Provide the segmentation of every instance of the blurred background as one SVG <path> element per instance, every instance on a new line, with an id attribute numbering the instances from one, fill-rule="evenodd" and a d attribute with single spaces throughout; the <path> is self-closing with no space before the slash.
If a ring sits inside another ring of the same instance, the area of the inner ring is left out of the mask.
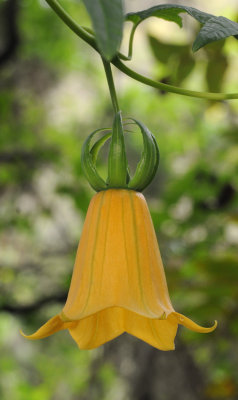
<path id="1" fill-rule="evenodd" d="M 161 352 L 126 334 L 95 350 L 80 351 L 66 330 L 41 341 L 31 342 L 20 336 L 19 329 L 30 334 L 49 318 L 61 310 L 67 294 L 76 251 L 88 205 L 93 193 L 83 176 L 80 164 L 81 146 L 88 134 L 99 127 L 111 126 L 113 114 L 102 66 L 98 55 L 72 33 L 51 10 L 43 0 L 0 0 L 0 396 L 1 400 L 172 400 L 238 400 L 238 252 L 238 101 L 212 102 L 163 93 L 131 80 L 114 70 L 120 105 L 125 117 L 131 116 L 144 122 L 155 135 L 160 146 L 161 158 L 160 168 L 153 183 L 145 192 L 152 215 L 165 267 L 170 294 L 175 309 L 203 325 L 211 325 L 216 318 L 219 323 L 216 331 L 208 335 L 197 334 L 180 327 L 174 352 Z M 199 25 L 184 14 L 184 29 L 175 24 L 153 18 L 140 26 L 136 35 L 134 58 L 128 65 L 154 79 L 196 90 L 238 92 L 238 42 L 233 38 L 208 46 L 194 55 L 190 50 Z M 237 21 L 238 11 L 237 0 L 178 1 L 173 3 L 194 6 L 206 12 L 222 15 Z M 75 0 L 62 0 L 61 4 L 83 25 L 88 25 L 89 21 L 83 5 Z M 139 159 L 141 138 L 133 132 L 127 139 L 132 163 Z M 126 0 L 127 12 L 155 5 L 156 1 Z M 125 52 L 130 24 L 126 24 L 124 41 L 122 47 Z"/>

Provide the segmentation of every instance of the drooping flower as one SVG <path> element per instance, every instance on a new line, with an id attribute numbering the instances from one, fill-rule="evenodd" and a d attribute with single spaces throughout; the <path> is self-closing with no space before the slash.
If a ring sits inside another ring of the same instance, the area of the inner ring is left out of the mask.
<path id="1" fill-rule="evenodd" d="M 177 330 L 179 323 L 196 332 L 212 332 L 216 327 L 216 322 L 211 328 L 204 328 L 198 325 L 188 318 L 176 312 L 173 307 L 170 300 L 163 266 L 156 236 L 150 214 L 144 196 L 135 190 L 121 189 L 110 189 L 101 191 L 94 196 L 90 203 L 78 249 L 71 283 L 66 303 L 61 313 L 53 317 L 37 331 L 29 336 L 23 335 L 29 339 L 39 339 L 44 338 L 60 330 L 68 329 L 71 335 L 81 349 L 90 349 L 95 348 L 125 332 L 135 336 L 155 347 L 162 350 L 173 350 Z"/>
<path id="2" fill-rule="evenodd" d="M 211 328 L 203 328 L 174 310 L 170 300 L 163 266 L 153 225 L 144 196 L 140 193 L 153 179 L 159 164 L 159 152 L 157 142 L 147 127 L 137 120 L 132 121 L 140 128 L 143 138 L 143 152 L 133 177 L 130 177 L 125 149 L 123 125 L 120 111 L 115 116 L 111 133 L 106 133 L 91 146 L 91 141 L 99 130 L 94 131 L 85 141 L 82 151 L 82 166 L 88 181 L 98 193 L 92 199 L 88 210 L 77 254 L 72 278 L 67 300 L 62 312 L 52 318 L 31 336 L 22 335 L 30 339 L 41 339 L 66 328 L 81 349 L 92 349 L 126 332 L 139 338 L 161 350 L 174 350 L 174 341 L 179 323 L 196 332 L 212 332 L 216 327 L 216 322 Z M 96 167 L 97 154 L 101 147 L 111 135 L 111 141 L 108 162 L 108 177 L 106 181 L 98 174 Z"/>

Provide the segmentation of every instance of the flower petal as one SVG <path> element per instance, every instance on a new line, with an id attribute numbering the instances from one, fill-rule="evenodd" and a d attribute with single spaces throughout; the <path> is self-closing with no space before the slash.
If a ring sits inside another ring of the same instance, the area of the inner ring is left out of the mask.
<path id="1" fill-rule="evenodd" d="M 95 194 L 90 204 L 77 253 L 75 265 L 67 300 L 63 310 L 66 317 L 71 320 L 80 320 L 110 307 L 120 307 L 149 318 L 155 319 L 164 312 L 167 315 L 174 311 L 170 300 L 162 262 L 154 229 L 147 205 L 143 195 L 131 190 L 112 189 Z"/>
<path id="2" fill-rule="evenodd" d="M 78 345 L 80 349 L 92 349 L 97 347 L 111 340 L 120 335 L 124 332 L 124 310 L 118 307 L 111 307 L 78 321 L 77 321 L 75 325 L 69 328 L 69 332 Z"/>
<path id="3" fill-rule="evenodd" d="M 178 324 L 182 325 L 191 330 L 200 333 L 209 333 L 215 330 L 217 326 L 217 322 L 215 319 L 214 325 L 211 327 L 205 328 L 207 327 L 203 327 L 197 324 L 187 317 L 179 313 L 175 312 L 174 312 L 169 315 L 168 319 L 172 320 L 176 320 Z"/>
<path id="4" fill-rule="evenodd" d="M 59 315 L 56 315 L 39 328 L 34 334 L 30 335 L 26 335 L 21 331 L 20 330 L 21 335 L 28 339 L 35 340 L 44 338 L 49 336 L 61 330 L 66 329 L 73 325 L 75 325 L 75 322 L 63 322 L 60 317 Z"/>
<path id="5" fill-rule="evenodd" d="M 125 332 L 135 336 L 160 350 L 174 350 L 174 340 L 179 323 L 189 329 L 202 333 L 211 332 L 217 327 L 217 322 L 210 328 L 201 327 L 188 318 L 174 311 L 169 295 L 163 266 L 155 232 L 148 208 L 143 195 L 132 190 L 116 189 L 110 189 L 96 194 L 90 204 L 77 253 L 73 275 L 67 300 L 61 313 L 52 318 L 33 334 L 28 336 L 21 332 L 23 336 L 29 339 L 39 339 L 47 337 L 60 330 L 68 329 L 71 335 L 81 349 L 90 349 L 95 348 L 109 341 Z"/>
<path id="6" fill-rule="evenodd" d="M 177 330 L 178 324 L 176 320 L 160 319 L 150 319 L 122 308 L 118 307 L 110 307 L 84 319 L 77 321 L 75 325 L 69 328 L 69 332 L 78 345 L 80 349 L 93 349 L 111 340 L 125 332 L 126 332 L 136 337 L 161 350 L 174 350 L 174 340 Z"/>
<path id="7" fill-rule="evenodd" d="M 156 348 L 160 350 L 174 350 L 175 346 L 173 342 L 177 332 L 178 322 L 168 319 L 151 319 L 143 317 L 141 315 L 126 311 L 125 314 L 125 330 L 130 334 L 137 337 L 142 340 Z"/>

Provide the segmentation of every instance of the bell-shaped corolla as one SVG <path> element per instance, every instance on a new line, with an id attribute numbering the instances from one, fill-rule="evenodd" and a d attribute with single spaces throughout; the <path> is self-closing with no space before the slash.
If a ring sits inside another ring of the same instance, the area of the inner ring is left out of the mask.
<path id="1" fill-rule="evenodd" d="M 149 211 L 144 196 L 136 191 L 123 189 L 109 189 L 96 194 L 91 201 L 87 214 L 77 254 L 71 283 L 66 303 L 61 313 L 52 318 L 33 334 L 25 337 L 29 339 L 39 339 L 44 338 L 60 330 L 68 329 L 71 335 L 81 349 L 91 349 L 99 346 L 126 332 L 140 339 L 161 350 L 174 350 L 174 340 L 179 323 L 196 332 L 212 332 L 216 327 L 216 323 L 210 328 L 201 327 L 186 317 L 174 311 L 169 295 L 163 266 L 157 240 Z"/>

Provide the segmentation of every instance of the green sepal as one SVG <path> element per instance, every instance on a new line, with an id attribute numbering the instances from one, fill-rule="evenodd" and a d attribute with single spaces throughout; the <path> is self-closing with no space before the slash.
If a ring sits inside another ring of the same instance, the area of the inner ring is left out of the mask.
<path id="1" fill-rule="evenodd" d="M 98 141 L 96 141 L 92 148 L 91 147 L 90 153 L 92 157 L 92 160 L 94 164 L 95 165 L 98 155 L 99 152 L 101 148 L 105 143 L 111 136 L 112 134 L 111 129 L 108 128 L 107 130 L 111 131 L 109 133 L 105 133 Z"/>
<path id="2" fill-rule="evenodd" d="M 128 185 L 128 188 L 138 191 L 142 191 L 147 187 L 154 177 L 158 167 L 159 163 L 159 151 L 157 143 L 154 137 L 147 127 L 143 124 L 135 119 L 130 119 L 135 122 L 135 124 L 139 126 L 143 137 L 143 150 L 141 158 L 138 164 L 134 175 L 131 179 Z"/>
<path id="3" fill-rule="evenodd" d="M 153 134 L 151 133 L 152 138 L 154 142 L 154 145 L 156 149 L 156 161 L 155 161 L 153 173 L 152 172 L 151 177 L 147 184 L 147 187 L 151 182 L 153 180 L 158 168 L 160 159 L 160 154 L 158 145 L 156 140 Z"/>
<path id="4" fill-rule="evenodd" d="M 105 130 L 103 129 L 97 129 L 89 135 L 87 139 L 85 141 L 82 148 L 81 159 L 82 168 L 87 179 L 90 184 L 95 191 L 99 191 L 107 189 L 107 185 L 105 181 L 101 178 L 96 169 L 95 162 L 95 156 L 94 159 L 90 149 L 90 147 L 91 141 L 95 134 L 99 132 Z M 101 147 L 99 147 L 98 152 L 100 148 Z"/>
<path id="5" fill-rule="evenodd" d="M 143 139 L 143 151 L 135 172 L 133 178 L 130 178 L 128 165 L 126 155 L 124 139 L 124 132 L 122 122 L 121 112 L 119 111 L 115 116 L 112 130 L 103 128 L 95 130 L 85 141 L 82 150 L 82 158 L 81 156 L 82 167 L 88 181 L 94 190 L 99 191 L 114 188 L 124 188 L 138 191 L 142 191 L 147 187 L 154 177 L 159 164 L 159 149 L 155 138 L 145 125 L 135 119 L 131 119 L 133 123 L 139 126 Z M 108 176 L 107 181 L 103 180 L 96 170 L 96 162 L 98 154 L 101 148 L 111 136 L 111 141 L 108 159 Z M 110 131 L 103 134 L 103 136 L 96 141 L 91 148 L 91 141 L 97 133 L 103 131 Z"/>
<path id="6" fill-rule="evenodd" d="M 126 188 L 128 180 L 128 165 L 127 161 L 125 148 L 123 127 L 121 113 L 121 111 L 116 113 L 113 124 L 111 142 L 109 151 L 108 164 L 108 178 L 107 182 L 109 188 Z"/>

